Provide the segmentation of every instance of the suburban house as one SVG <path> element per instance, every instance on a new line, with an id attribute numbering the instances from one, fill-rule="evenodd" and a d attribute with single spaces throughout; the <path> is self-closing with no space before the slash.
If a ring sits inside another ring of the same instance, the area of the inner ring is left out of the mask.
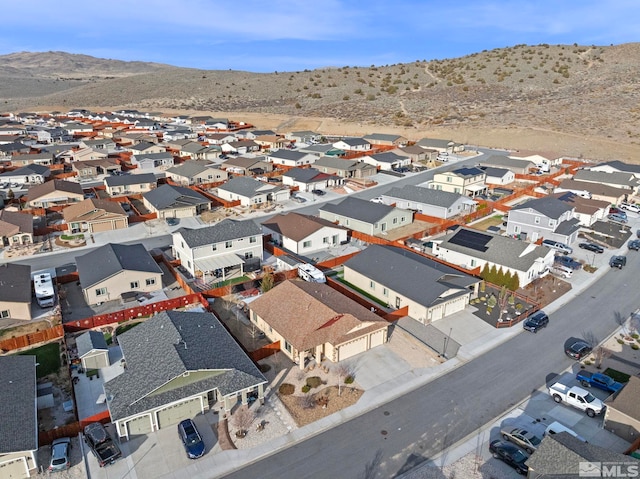
<path id="1" fill-rule="evenodd" d="M 80 161 L 74 161 L 71 165 L 72 171 L 76 172 L 78 179 L 93 179 L 100 175 L 105 175 L 119 173 L 122 169 L 120 164 L 113 159 L 105 158 L 103 159 Z"/>
<path id="2" fill-rule="evenodd" d="M 383 203 L 389 205 L 395 204 L 396 207 L 408 210 L 413 210 L 426 215 L 444 219 L 446 219 L 460 215 L 465 215 L 474 212 L 477 206 L 476 202 L 468 197 L 457 193 L 411 185 L 406 185 L 402 187 L 394 187 L 382 196 Z"/>
<path id="3" fill-rule="evenodd" d="M 475 298 L 480 280 L 443 264 L 408 250 L 392 246 L 372 245 L 344 263 L 344 280 L 357 288 L 396 309 L 407 307 L 407 315 L 423 324 L 428 324 L 465 309 L 471 298 Z"/>
<path id="4" fill-rule="evenodd" d="M 280 165 L 290 167 L 298 167 L 314 163 L 318 158 L 314 155 L 294 150 L 284 149 L 280 149 L 267 153 L 265 157 L 267 161 L 276 165 Z"/>
<path id="5" fill-rule="evenodd" d="M 0 212 L 0 246 L 3 247 L 21 245 L 33 244 L 34 231 L 33 224 L 33 215 L 19 212 L 9 211 L 3 208 Z"/>
<path id="6" fill-rule="evenodd" d="M 256 393 L 259 400 L 263 401 L 266 378 L 229 333 L 223 324 L 211 313 L 164 311 L 117 337 L 127 366 L 122 373 L 104 383 L 104 390 L 111 419 L 119 437 L 129 439 L 133 436 L 147 434 L 165 427 L 175 429 L 175 425 L 182 420 L 194 417 L 216 407 L 228 415 L 239 400 L 246 406 L 250 393 Z"/>
<path id="7" fill-rule="evenodd" d="M 471 270 L 478 268 L 482 271 L 486 266 L 490 268 L 495 266 L 497 270 L 502 269 L 504 273 L 517 274 L 520 288 L 527 285 L 553 266 L 555 250 L 542 246 L 525 242 L 512 238 L 480 231 L 464 227 L 459 227 L 454 231 L 433 240 L 432 254 L 436 257 L 452 264 Z"/>
<path id="8" fill-rule="evenodd" d="M 505 168 L 491 167 L 479 167 L 485 174 L 485 183 L 488 185 L 497 186 L 501 186 L 510 184 L 515 181 L 515 173 L 510 170 Z"/>
<path id="9" fill-rule="evenodd" d="M 143 205 L 152 212 L 156 212 L 159 218 L 174 218 L 193 217 L 198 215 L 205 211 L 210 209 L 211 201 L 201 194 L 189 188 L 166 184 L 162 185 L 143 194 Z"/>
<path id="10" fill-rule="evenodd" d="M 404 146 L 408 143 L 408 139 L 400 135 L 390 134 L 385 134 L 375 133 L 373 134 L 366 135 L 362 138 L 367 141 L 372 145 L 395 146 L 399 147 Z"/>
<path id="11" fill-rule="evenodd" d="M 231 201 L 240 200 L 242 206 L 251 206 L 264 204 L 270 202 L 278 202 L 283 201 L 289 198 L 289 189 L 263 182 L 244 176 L 239 177 L 234 177 L 216 189 L 216 195 L 224 200 Z"/>
<path id="12" fill-rule="evenodd" d="M 610 204 L 607 202 L 593 199 L 585 198 L 571 192 L 565 192 L 563 193 L 554 193 L 550 196 L 558 199 L 574 207 L 574 217 L 577 218 L 581 226 L 591 226 L 596 222 L 604 219 L 608 215 Z"/>
<path id="13" fill-rule="evenodd" d="M 214 145 L 218 145 L 238 140 L 233 134 L 227 133 L 209 133 L 205 137 L 205 141 L 209 144 Z"/>
<path id="14" fill-rule="evenodd" d="M 287 147 L 291 142 L 284 137 L 279 135 L 264 135 L 256 136 L 253 140 L 260 146 L 262 150 L 275 150 Z"/>
<path id="15" fill-rule="evenodd" d="M 220 145 L 223 153 L 230 153 L 234 154 L 243 155 L 248 153 L 260 151 L 260 146 L 255 142 L 251 140 L 237 140 Z"/>
<path id="16" fill-rule="evenodd" d="M 128 149 L 132 152 L 134 157 L 141 155 L 157 154 L 166 152 L 166 147 L 157 143 L 153 142 L 145 141 L 141 141 L 128 147 Z"/>
<path id="17" fill-rule="evenodd" d="M 96 160 L 107 159 L 108 153 L 104 151 L 100 151 L 89 148 L 80 148 L 80 149 L 72 151 L 72 158 L 71 158 L 73 162 L 82 161 L 92 161 Z"/>
<path id="18" fill-rule="evenodd" d="M 632 194 L 637 191 L 640 181 L 633 173 L 627 172 L 608 172 L 585 169 L 579 169 L 572 178 L 577 181 L 607 185 L 613 187 L 632 191 L 628 192 Z"/>
<path id="19" fill-rule="evenodd" d="M 313 168 L 293 168 L 282 174 L 282 181 L 284 185 L 296 187 L 301 191 L 309 192 L 315 189 L 322 189 L 339 185 L 343 182 L 342 178 L 338 176 L 329 174 L 322 172 L 317 169 L 312 167 Z"/>
<path id="20" fill-rule="evenodd" d="M 32 295 L 31 272 L 31 267 L 28 265 L 22 265 L 14 263 L 3 263 L 0 267 L 0 319 L 9 319 L 32 320 L 31 307 Z"/>
<path id="21" fill-rule="evenodd" d="M 205 280 L 213 278 L 220 278 L 224 280 L 235 272 L 240 276 L 245 272 L 260 269 L 263 253 L 262 231 L 259 225 L 252 220 L 237 221 L 229 219 L 225 219 L 213 225 L 202 228 L 192 229 L 181 228 L 172 234 L 172 245 L 174 257 L 180 260 L 182 266 L 193 276 Z"/>
<path id="22" fill-rule="evenodd" d="M 319 210 L 319 214 L 320 218 L 336 223 L 349 229 L 373 236 L 378 235 L 384 235 L 388 231 L 413 223 L 413 213 L 410 211 L 382 204 L 375 203 L 354 197 L 348 197 L 337 204 L 326 203 Z"/>
<path id="23" fill-rule="evenodd" d="M 117 146 L 113 139 L 107 138 L 99 138 L 95 139 L 85 139 L 79 142 L 79 146 L 83 148 L 90 148 L 96 150 L 101 150 L 107 152 L 107 153 L 115 151 Z"/>
<path id="24" fill-rule="evenodd" d="M 439 173 L 435 173 L 432 181 L 428 184 L 429 188 L 444 191 L 460 194 L 471 197 L 487 193 L 486 174 L 482 169 L 473 167 L 462 167 L 450 171 Z"/>
<path id="25" fill-rule="evenodd" d="M 271 235 L 271 240 L 276 244 L 298 255 L 302 255 L 337 246 L 348 241 L 348 229 L 314 216 L 293 212 L 279 214 L 263 222 L 262 227 L 265 235 Z"/>
<path id="26" fill-rule="evenodd" d="M 229 175 L 226 171 L 219 169 L 219 165 L 215 165 L 205 160 L 190 160 L 166 170 L 166 174 L 171 180 L 180 185 L 185 186 L 197 184 L 221 182 L 227 180 Z"/>
<path id="27" fill-rule="evenodd" d="M 119 202 L 90 198 L 68 206 L 62 210 L 63 218 L 67 225 L 67 229 L 69 233 L 93 233 L 128 228 L 128 216 Z"/>
<path id="28" fill-rule="evenodd" d="M 538 167 L 533 161 L 522 159 L 517 159 L 502 155 L 491 155 L 487 157 L 482 157 L 478 165 L 480 167 L 492 167 L 509 169 L 516 174 L 528 174 Z"/>
<path id="29" fill-rule="evenodd" d="M 229 172 L 248 176 L 255 175 L 261 175 L 273 171 L 274 167 L 272 163 L 267 162 L 264 157 L 256 157 L 252 158 L 239 156 L 241 157 L 228 158 L 221 166 L 221 167 Z"/>
<path id="30" fill-rule="evenodd" d="M 392 150 L 400 155 L 406 156 L 410 158 L 412 163 L 427 162 L 431 162 L 437 159 L 438 155 L 438 151 L 431 149 L 427 149 L 422 147 L 418 145 L 411 145 Z"/>
<path id="31" fill-rule="evenodd" d="M 51 173 L 49 168 L 46 166 L 35 164 L 24 166 L 17 169 L 0 174 L 0 183 L 4 182 L 20 184 L 21 185 L 25 184 L 27 185 L 44 183 Z"/>
<path id="32" fill-rule="evenodd" d="M 53 206 L 68 204 L 81 201 L 85 198 L 82 188 L 78 183 L 62 180 L 54 180 L 56 179 L 40 184 L 31 186 L 28 191 L 28 205 L 31 207 L 38 207 L 45 208 Z"/>
<path id="33" fill-rule="evenodd" d="M 109 243 L 89 253 L 75 258 L 80 281 L 85 301 L 90 305 L 98 305 L 107 301 L 119 300 L 130 293 L 142 293 L 162 290 L 162 270 L 142 244 L 127 245 Z"/>
<path id="34" fill-rule="evenodd" d="M 119 175 L 106 177 L 104 180 L 106 191 L 111 197 L 131 194 L 140 194 L 148 192 L 157 187 L 157 180 L 154 173 L 140 173 L 142 174 L 128 175 Z"/>
<path id="35" fill-rule="evenodd" d="M 87 370 L 105 368 L 110 366 L 108 346 L 104 334 L 100 331 L 89 330 L 79 335 L 76 339 L 77 353 L 80 360 L 82 368 L 86 371 Z"/>
<path id="36" fill-rule="evenodd" d="M 281 283 L 249 304 L 250 319 L 272 342 L 279 341 L 283 353 L 304 369 L 307 361 L 315 360 L 318 364 L 324 359 L 337 363 L 386 343 L 389 323 L 371 311 L 325 284 L 307 282 L 300 280 L 288 280 Z"/>
<path id="37" fill-rule="evenodd" d="M 310 144 L 318 143 L 321 139 L 322 135 L 316 132 L 307 130 L 301 131 L 295 131 L 285 134 L 285 138 L 293 142 L 299 143 Z"/>
<path id="38" fill-rule="evenodd" d="M 38 421 L 36 371 L 36 356 L 30 355 L 11 355 L 9 356 L 0 356 L 0 378 L 2 385 L 0 389 L 0 399 L 5 406 L 0 414 L 0 471 L 3 478 L 24 478 L 35 477 L 38 473 L 37 451 L 38 447 Z"/>
<path id="39" fill-rule="evenodd" d="M 372 144 L 363 138 L 352 137 L 354 138 L 344 138 L 332 144 L 333 147 L 339 149 L 346 151 L 367 151 L 372 149 Z"/>
<path id="40" fill-rule="evenodd" d="M 636 376 L 631 376 L 628 382 L 620 392 L 607 398 L 605 401 L 606 407 L 604 421 L 604 429 L 612 432 L 626 441 L 633 442 L 637 440 L 640 434 L 640 403 L 638 400 L 640 393 L 640 378 Z"/>
<path id="41" fill-rule="evenodd" d="M 580 227 L 579 221 L 575 216 L 575 207 L 554 197 L 544 197 L 530 200 L 515 206 L 509 211 L 506 231 L 508 235 L 518 236 L 531 242 L 536 242 L 540 239 L 549 239 L 568 244 L 573 243 L 577 238 L 577 234 Z"/>
<path id="42" fill-rule="evenodd" d="M 429 138 L 421 138 L 416 144 L 423 148 L 436 150 L 440 153 L 456 153 L 464 151 L 464 145 L 450 140 L 435 139 Z"/>
<path id="43" fill-rule="evenodd" d="M 555 434 L 547 434 L 531 456 L 524 462 L 529 469 L 527 478 L 544 478 L 555 479 L 589 477 L 633 477 L 627 474 L 627 467 L 632 465 L 637 472 L 640 463 L 635 457 L 615 452 L 610 449 L 582 441 L 567 432 L 562 432 Z M 617 474 L 620 466 L 622 475 Z"/>
<path id="44" fill-rule="evenodd" d="M 588 168 L 593 171 L 600 171 L 609 173 L 620 172 L 629 173 L 633 174 L 636 178 L 640 178 L 640 165 L 624 163 L 625 162 L 615 160 L 603 163 Z"/>
<path id="45" fill-rule="evenodd" d="M 137 153 L 131 156 L 131 163 L 136 166 L 141 170 L 146 171 L 155 169 L 166 170 L 174 165 L 174 159 L 170 152 L 159 152 L 157 153 Z"/>
<path id="46" fill-rule="evenodd" d="M 28 154 L 31 150 L 30 146 L 28 146 L 20 142 L 14 142 L 10 143 L 0 144 L 0 158 L 5 158 L 11 160 L 13 156 L 22 155 Z"/>
<path id="47" fill-rule="evenodd" d="M 377 168 L 373 165 L 355 160 L 349 160 L 328 156 L 322 156 L 316 160 L 313 167 L 322 172 L 327 174 L 334 175 L 344 178 L 365 178 L 377 174 Z"/>
<path id="48" fill-rule="evenodd" d="M 319 157 L 325 156 L 334 157 L 342 157 L 346 155 L 346 151 L 335 147 L 331 144 L 327 143 L 322 144 L 300 145 L 298 151 L 312 154 Z"/>
<path id="49" fill-rule="evenodd" d="M 554 189 L 554 192 L 572 192 L 580 196 L 587 197 L 593 199 L 607 202 L 610 204 L 618 204 L 623 201 L 625 201 L 631 192 L 627 189 L 624 189 L 603 184 L 583 181 L 579 181 L 571 179 L 566 179 L 561 181 L 558 187 Z"/>
<path id="50" fill-rule="evenodd" d="M 70 135 L 73 136 L 85 134 L 93 132 L 93 125 L 89 123 L 74 121 L 64 123 L 60 126 Z"/>
<path id="51" fill-rule="evenodd" d="M 54 157 L 52 153 L 46 152 L 34 154 L 14 155 L 11 160 L 11 166 L 18 167 L 30 165 L 38 165 L 49 166 L 54 163 Z"/>
<path id="52" fill-rule="evenodd" d="M 404 155 L 399 155 L 390 151 L 379 153 L 366 155 L 361 158 L 362 161 L 371 165 L 380 170 L 389 171 L 401 167 L 411 165 L 411 158 Z"/>
<path id="53" fill-rule="evenodd" d="M 178 150 L 179 157 L 190 158 L 194 160 L 215 160 L 220 156 L 221 150 L 220 146 L 216 145 L 208 145 L 204 146 L 199 142 L 191 141 L 182 145 Z"/>

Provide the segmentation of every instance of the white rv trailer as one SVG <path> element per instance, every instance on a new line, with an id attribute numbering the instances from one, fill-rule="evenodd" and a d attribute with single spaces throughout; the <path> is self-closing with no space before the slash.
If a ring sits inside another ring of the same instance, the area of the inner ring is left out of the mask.
<path id="1" fill-rule="evenodd" d="M 46 308 L 55 306 L 55 293 L 52 278 L 50 273 L 38 273 L 33 277 L 34 288 L 37 301 L 40 307 Z"/>

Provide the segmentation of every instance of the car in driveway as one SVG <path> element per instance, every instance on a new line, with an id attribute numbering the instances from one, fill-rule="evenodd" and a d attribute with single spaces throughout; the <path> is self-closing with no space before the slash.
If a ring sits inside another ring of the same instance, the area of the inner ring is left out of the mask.
<path id="1" fill-rule="evenodd" d="M 635 240 L 631 240 L 628 244 L 629 251 L 630 250 L 639 251 L 640 249 L 640 240 L 636 239 Z"/>
<path id="2" fill-rule="evenodd" d="M 542 311 L 538 311 L 531 315 L 524 321 L 523 325 L 523 329 L 530 332 L 537 333 L 541 329 L 546 327 L 549 322 L 549 318 L 547 314 Z"/>
<path id="3" fill-rule="evenodd" d="M 604 248 L 601 246 L 597 244 L 588 242 L 581 242 L 583 243 L 579 243 L 579 248 L 587 250 L 596 253 L 600 254 L 604 252 Z"/>
<path id="4" fill-rule="evenodd" d="M 542 246 L 545 246 L 560 252 L 566 255 L 573 253 L 573 248 L 566 244 L 556 241 L 547 239 L 542 241 Z"/>
<path id="5" fill-rule="evenodd" d="M 307 201 L 306 198 L 303 197 L 298 195 L 292 195 L 291 198 L 294 202 L 300 203 L 304 203 Z"/>
<path id="6" fill-rule="evenodd" d="M 167 217 L 165 220 L 167 225 L 170 226 L 175 226 L 179 224 L 179 219 L 177 218 L 171 217 Z"/>
<path id="7" fill-rule="evenodd" d="M 560 264 L 569 268 L 573 270 L 577 270 L 581 268 L 582 267 L 581 263 L 577 261 L 569 256 L 555 256 L 554 261 L 555 263 Z"/>
<path id="8" fill-rule="evenodd" d="M 541 442 L 542 438 L 526 429 L 518 427 L 513 428 L 511 427 L 501 429 L 501 435 L 504 440 L 515 444 L 526 451 L 527 453 L 532 454 L 537 448 Z"/>
<path id="9" fill-rule="evenodd" d="M 565 354 L 569 357 L 573 359 L 580 360 L 587 356 L 591 353 L 592 349 L 588 343 L 583 340 L 576 339 L 572 341 L 567 344 L 565 350 Z"/>
<path id="10" fill-rule="evenodd" d="M 375 197 L 368 201 L 375 203 L 382 204 L 384 203 L 384 202 L 383 198 L 380 196 L 376 197 Z"/>
<path id="11" fill-rule="evenodd" d="M 627 215 L 625 211 L 618 207 L 612 206 L 614 207 L 610 207 L 608 214 L 616 214 L 621 216 L 626 219 L 627 219 Z"/>
<path id="12" fill-rule="evenodd" d="M 51 445 L 51 457 L 50 464 L 47 469 L 50 472 L 64 471 L 70 468 L 70 458 L 71 440 L 68 436 L 67 437 L 59 438 L 53 441 Z"/>
<path id="13" fill-rule="evenodd" d="M 635 213 L 640 213 L 640 205 L 624 202 L 619 205 L 620 209 L 628 211 Z"/>
<path id="14" fill-rule="evenodd" d="M 203 456 L 205 451 L 205 445 L 192 419 L 185 419 L 178 424 L 178 432 L 187 454 L 188 458 L 192 459 L 196 459 Z"/>
<path id="15" fill-rule="evenodd" d="M 326 193 L 325 191 L 318 189 L 313 189 L 311 192 L 312 194 L 320 196 L 324 196 Z"/>
<path id="16" fill-rule="evenodd" d="M 617 255 L 610 258 L 609 264 L 611 268 L 615 268 L 622 269 L 625 265 L 626 267 L 626 256 Z"/>
<path id="17" fill-rule="evenodd" d="M 499 440 L 495 440 L 490 443 L 489 449 L 494 458 L 502 460 L 505 463 L 515 469 L 518 474 L 525 475 L 528 473 L 528 466 L 525 465 L 525 461 L 528 459 L 528 455 L 521 449 L 515 445 L 507 441 Z"/>
<path id="18" fill-rule="evenodd" d="M 593 372 L 583 370 L 579 370 L 575 378 L 580 382 L 583 387 L 588 388 L 592 386 L 610 393 L 618 392 L 624 385 L 603 373 Z"/>
<path id="19" fill-rule="evenodd" d="M 610 220 L 608 221 L 624 224 L 626 224 L 628 221 L 625 214 L 625 216 L 620 215 L 622 214 L 610 214 L 606 217 Z"/>

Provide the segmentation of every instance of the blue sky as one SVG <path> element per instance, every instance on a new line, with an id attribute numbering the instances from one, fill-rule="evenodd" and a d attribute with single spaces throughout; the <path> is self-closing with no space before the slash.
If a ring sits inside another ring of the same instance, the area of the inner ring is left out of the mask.
<path id="1" fill-rule="evenodd" d="M 636 0 L 443 0 L 273 0 L 269 1 L 157 0 L 112 0 L 108 1 L 30 0 L 26 3 L 5 1 L 0 4 L 0 54 L 24 51 L 61 51 L 129 61 L 138 60 L 205 69 L 231 69 L 258 72 L 291 71 L 328 67 L 380 65 L 456 57 L 484 50 L 520 44 L 556 44 L 607 45 L 638 41 L 640 37 L 640 1 Z"/>

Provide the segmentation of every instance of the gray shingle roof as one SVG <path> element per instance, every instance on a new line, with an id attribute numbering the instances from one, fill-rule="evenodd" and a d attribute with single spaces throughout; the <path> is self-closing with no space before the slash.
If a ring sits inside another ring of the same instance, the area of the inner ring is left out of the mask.
<path id="1" fill-rule="evenodd" d="M 278 149 L 268 154 L 269 157 L 288 160 L 297 161 L 303 159 L 307 154 L 299 151 L 286 149 Z"/>
<path id="2" fill-rule="evenodd" d="M 628 172 L 636 174 L 640 174 L 640 165 L 634 164 L 628 164 L 617 160 L 613 160 L 608 162 L 602 163 L 596 166 L 609 166 L 614 169 L 624 172 Z"/>
<path id="3" fill-rule="evenodd" d="M 611 173 L 599 171 L 595 171 L 583 169 L 576 172 L 574 176 L 574 180 L 608 184 L 614 186 L 618 185 L 621 187 L 634 187 L 638 185 L 638 181 L 631 172 L 613 172 Z"/>
<path id="4" fill-rule="evenodd" d="M 502 155 L 492 155 L 487 158 L 480 161 L 480 165 L 485 166 L 493 166 L 504 167 L 509 169 L 512 168 L 525 169 L 531 167 L 536 164 L 528 160 L 510 158 L 510 157 Z"/>
<path id="5" fill-rule="evenodd" d="M 265 183 L 246 176 L 238 176 L 231 179 L 224 184 L 218 187 L 218 189 L 236 194 L 245 197 L 253 197 L 260 189 L 262 194 L 277 188 L 272 185 L 269 185 Z"/>
<path id="6" fill-rule="evenodd" d="M 317 168 L 293 168 L 282 175 L 289 177 L 298 182 L 309 183 L 322 179 L 335 178 L 335 176 L 320 172 Z M 320 176 L 322 178 L 317 178 Z"/>
<path id="7" fill-rule="evenodd" d="M 28 265 L 23 265 L 12 263 L 4 263 L 0 265 L 0 301 L 7 302 L 31 303 L 31 267 Z"/>
<path id="8" fill-rule="evenodd" d="M 484 171 L 488 178 L 489 177 L 502 177 L 509 173 L 510 171 L 509 169 L 503 168 L 491 167 L 488 166 L 484 167 L 479 168 Z"/>
<path id="9" fill-rule="evenodd" d="M 384 152 L 382 153 L 372 154 L 368 156 L 379 162 L 392 164 L 397 162 L 406 160 L 406 156 L 401 156 L 395 153 L 391 152 Z"/>
<path id="10" fill-rule="evenodd" d="M 455 144 L 451 140 L 447 140 L 427 138 L 421 138 L 417 143 L 420 147 L 437 148 L 447 148 Z"/>
<path id="11" fill-rule="evenodd" d="M 76 342 L 78 355 L 81 358 L 88 353 L 94 350 L 103 350 L 108 351 L 108 347 L 103 332 L 90 330 L 82 334 L 76 338 Z"/>
<path id="12" fill-rule="evenodd" d="M 8 171 L 4 173 L 0 174 L 0 177 L 11 177 L 33 175 L 31 174 L 45 175 L 49 171 L 49 167 L 41 165 L 33 164 L 24 166 L 12 171 Z"/>
<path id="13" fill-rule="evenodd" d="M 571 218 L 571 219 L 561 222 L 555 230 L 554 233 L 569 236 L 573 233 L 579 230 L 581 227 L 579 219 L 575 218 Z"/>
<path id="14" fill-rule="evenodd" d="M 374 140 L 391 141 L 395 141 L 403 137 L 400 135 L 391 134 L 373 133 L 375 134 L 370 134 L 363 137 L 364 139 L 369 140 Z"/>
<path id="15" fill-rule="evenodd" d="M 511 210 L 522 210 L 531 209 L 540 213 L 548 218 L 557 219 L 565 213 L 573 209 L 572 206 L 554 197 L 545 197 L 541 198 L 533 199 L 515 206 Z"/>
<path id="16" fill-rule="evenodd" d="M 126 175 L 112 176 L 108 176 L 105 180 L 105 184 L 110 187 L 119 186 L 127 186 L 136 184 L 155 183 L 157 182 L 156 176 L 152 173 L 145 173 L 141 174 Z"/>
<path id="17" fill-rule="evenodd" d="M 183 177 L 190 178 L 199 174 L 207 170 L 216 168 L 216 165 L 208 161 L 200 160 L 190 160 L 183 163 L 177 166 L 172 167 L 166 170 L 168 174 L 171 173 L 179 175 Z"/>
<path id="18" fill-rule="evenodd" d="M 465 199 L 468 197 L 455 193 L 411 185 L 407 185 L 402 187 L 394 187 L 382 196 L 401 199 L 409 201 L 413 201 L 429 205 L 449 208 L 462 198 Z M 474 203 L 470 198 L 469 202 Z"/>
<path id="19" fill-rule="evenodd" d="M 195 229 L 190 229 L 182 228 L 175 232 L 174 235 L 181 235 L 187 245 L 191 248 L 218 243 L 230 240 L 252 236 L 262 236 L 262 231 L 260 226 L 252 220 L 244 220 L 240 221 L 229 219 L 225 219 L 211 226 Z"/>
<path id="20" fill-rule="evenodd" d="M 468 287 L 480 281 L 455 269 L 404 249 L 390 246 L 373 245 L 367 248 L 349 260 L 344 264 L 345 268 L 350 268 L 377 283 L 383 285 L 424 306 L 432 306 L 443 301 L 442 294 L 452 289 L 459 289 L 458 295 L 469 293 Z M 449 300 L 455 297 L 455 293 L 444 298 Z"/>
<path id="21" fill-rule="evenodd" d="M 209 204 L 210 202 L 206 197 L 188 188 L 164 184 L 144 194 L 143 197 L 158 210 L 197 205 Z"/>
<path id="22" fill-rule="evenodd" d="M 485 174 L 485 173 L 482 169 L 474 167 L 461 167 L 463 168 L 458 168 L 450 171 L 451 173 L 461 177 L 472 177 Z"/>
<path id="23" fill-rule="evenodd" d="M 81 284 L 85 289 L 98 283 L 124 270 L 133 271 L 137 271 L 163 274 L 161 269 L 142 244 L 127 245 L 121 244 L 113 244 L 109 243 L 91 252 L 76 258 L 76 262 Z"/>
<path id="24" fill-rule="evenodd" d="M 15 452 L 38 450 L 38 431 L 36 405 L 37 398 L 36 385 L 36 357 L 29 355 L 0 356 L 0 404 L 2 404 L 2 412 L 0 416 L 0 454 Z"/>
<path id="25" fill-rule="evenodd" d="M 143 154 L 139 153 L 135 154 L 135 159 L 139 162 L 146 160 L 158 160 L 173 159 L 172 153 L 167 152 L 160 152 L 156 153 L 149 153 Z M 150 144 L 151 146 L 155 145 Z"/>
<path id="26" fill-rule="evenodd" d="M 369 201 L 353 197 L 349 197 L 336 204 L 327 203 L 319 209 L 326 212 L 359 220 L 369 224 L 373 224 L 380 220 L 394 210 L 394 207 L 377 203 L 373 203 Z"/>
<path id="27" fill-rule="evenodd" d="M 343 138 L 341 141 L 345 143 L 350 146 L 369 145 L 371 144 L 363 138 Z"/>
<path id="28" fill-rule="evenodd" d="M 346 170 L 350 170 L 356 167 L 359 162 L 355 160 L 348 160 L 335 157 L 327 156 L 321 156 L 314 164 L 315 167 L 324 167 L 338 169 Z"/>
<path id="29" fill-rule="evenodd" d="M 267 382 L 263 375 L 213 314 L 170 311 L 163 312 L 118 337 L 127 366 L 124 373 L 103 384 L 112 420 L 122 419 L 177 400 L 214 389 L 225 395 Z M 200 379 L 193 382 L 181 382 L 174 388 L 158 389 L 187 372 L 198 372 Z"/>

